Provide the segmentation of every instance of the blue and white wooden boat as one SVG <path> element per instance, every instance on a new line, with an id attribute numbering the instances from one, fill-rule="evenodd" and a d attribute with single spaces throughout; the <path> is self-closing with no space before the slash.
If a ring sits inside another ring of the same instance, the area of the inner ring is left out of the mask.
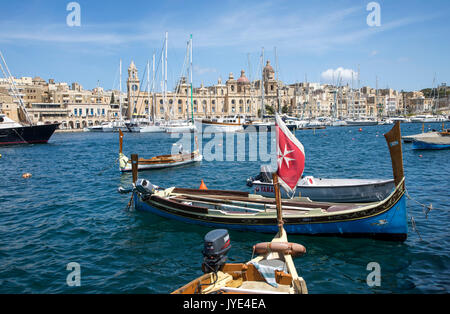
<path id="1" fill-rule="evenodd" d="M 450 136 L 448 132 L 447 131 L 446 135 L 442 135 L 442 133 L 438 136 L 422 138 L 420 139 L 414 139 L 412 144 L 412 148 L 416 150 L 427 150 L 446 149 L 450 149 Z"/>
<path id="2" fill-rule="evenodd" d="M 314 202 L 307 198 L 295 198 L 282 201 L 284 227 L 287 233 L 292 234 L 319 235 L 330 235 L 358 237 L 368 237 L 404 241 L 407 237 L 407 216 L 400 130 L 398 122 L 389 133 L 385 134 L 391 155 L 394 175 L 395 189 L 388 197 L 380 201 L 369 203 L 336 203 Z M 278 229 L 277 223 L 276 202 L 275 198 L 270 198 L 244 192 L 216 190 L 203 190 L 180 188 L 175 187 L 164 189 L 154 186 L 146 180 L 141 179 L 136 181 L 133 191 L 134 204 L 136 209 L 153 213 L 163 217 L 189 223 L 201 225 L 212 228 L 219 228 L 268 233 L 275 233 Z"/>

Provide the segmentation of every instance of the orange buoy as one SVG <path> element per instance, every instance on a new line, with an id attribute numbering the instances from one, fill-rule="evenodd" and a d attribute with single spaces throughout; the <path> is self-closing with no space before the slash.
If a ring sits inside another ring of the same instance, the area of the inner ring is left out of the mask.
<path id="1" fill-rule="evenodd" d="M 359 128 L 360 133 L 362 130 L 362 128 Z"/>
<path id="2" fill-rule="evenodd" d="M 24 173 L 22 176 L 22 178 L 26 179 L 31 178 L 32 174 L 31 176 L 31 173 Z"/>
<path id="3" fill-rule="evenodd" d="M 203 180 L 201 180 L 201 184 L 199 188 L 199 190 L 207 190 L 208 189 L 205 184 Z"/>
<path id="4" fill-rule="evenodd" d="M 422 156 L 424 155 L 419 155 L 420 158 L 424 157 Z"/>

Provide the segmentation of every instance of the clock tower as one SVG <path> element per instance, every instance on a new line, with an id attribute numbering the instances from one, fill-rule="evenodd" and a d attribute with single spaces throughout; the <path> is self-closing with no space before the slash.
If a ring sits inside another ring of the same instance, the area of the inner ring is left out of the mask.
<path id="1" fill-rule="evenodd" d="M 140 82 L 138 76 L 138 71 L 134 63 L 134 61 L 131 61 L 131 63 L 128 69 L 127 89 L 128 103 L 128 117 L 130 120 L 132 116 L 134 111 L 136 111 L 137 103 L 137 97 L 139 93 L 140 87 Z"/>

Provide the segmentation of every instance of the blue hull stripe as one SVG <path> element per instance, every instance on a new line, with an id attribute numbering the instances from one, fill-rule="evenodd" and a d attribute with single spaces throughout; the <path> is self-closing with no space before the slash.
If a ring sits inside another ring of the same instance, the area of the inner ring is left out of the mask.
<path id="1" fill-rule="evenodd" d="M 364 217 L 359 219 L 334 222 L 306 223 L 284 224 L 285 230 L 290 234 L 323 235 L 359 235 L 363 236 L 378 235 L 386 235 L 388 239 L 390 234 L 397 238 L 405 239 L 408 231 L 407 224 L 406 199 L 404 194 L 399 201 L 390 209 L 377 215 L 369 217 Z M 194 219 L 171 213 L 165 211 L 154 207 L 143 201 L 135 194 L 134 198 L 136 210 L 139 210 L 153 213 L 166 218 L 188 223 L 200 225 L 213 228 L 227 228 L 235 230 L 268 233 L 276 233 L 278 229 L 277 224 L 267 225 L 228 223 L 220 223 Z"/>

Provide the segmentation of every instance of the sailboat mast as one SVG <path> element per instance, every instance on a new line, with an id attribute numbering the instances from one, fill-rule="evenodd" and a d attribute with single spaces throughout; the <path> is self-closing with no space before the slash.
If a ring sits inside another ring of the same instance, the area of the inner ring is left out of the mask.
<path id="1" fill-rule="evenodd" d="M 279 91 L 280 85 L 279 87 L 278 73 L 279 69 L 278 68 L 278 61 L 277 50 L 275 46 L 274 48 L 275 66 L 276 72 L 277 90 L 277 101 L 278 113 L 282 114 L 281 113 L 282 110 L 281 105 Z"/>
<path id="2" fill-rule="evenodd" d="M 153 95 L 152 100 L 152 114 L 153 122 L 154 124 L 156 119 L 155 106 L 155 94 L 154 96 L 155 90 L 155 53 L 153 53 L 152 58 L 152 91 Z"/>
<path id="3" fill-rule="evenodd" d="M 150 122 L 150 103 L 150 74 L 149 61 L 148 59 L 147 66 L 147 104 L 148 118 L 148 122 Z"/>
<path id="4" fill-rule="evenodd" d="M 1 51 L 0 52 L 0 56 L 5 68 L 7 72 L 7 75 L 4 71 L 2 65 L 0 61 L 0 66 L 5 76 L 8 80 L 10 84 L 11 91 L 13 92 L 13 96 L 18 99 L 19 105 L 25 115 L 25 117 L 27 121 L 31 126 L 32 122 L 29 116 L 25 106 L 22 99 L 19 95 L 17 88 L 15 84 L 13 76 L 12 76 L 10 71 Z"/>
<path id="5" fill-rule="evenodd" d="M 123 120 L 122 113 L 122 61 L 120 58 L 119 67 L 119 120 L 121 121 Z"/>
<path id="6" fill-rule="evenodd" d="M 193 103 L 193 65 L 192 42 L 192 33 L 190 36 L 190 55 L 190 82 L 191 100 L 191 111 L 192 123 L 194 123 Z"/>
<path id="7" fill-rule="evenodd" d="M 264 97 L 264 47 L 262 47 L 261 62 L 262 73 L 261 80 L 261 118 L 263 118 L 265 114 Z"/>
<path id="8" fill-rule="evenodd" d="M 165 35 L 165 48 L 164 65 L 164 69 L 165 67 L 164 74 L 164 94 L 163 99 L 164 97 L 163 103 L 164 101 L 164 105 L 166 108 L 166 101 L 167 83 L 167 58 L 168 40 L 168 32 L 166 32 Z"/>

